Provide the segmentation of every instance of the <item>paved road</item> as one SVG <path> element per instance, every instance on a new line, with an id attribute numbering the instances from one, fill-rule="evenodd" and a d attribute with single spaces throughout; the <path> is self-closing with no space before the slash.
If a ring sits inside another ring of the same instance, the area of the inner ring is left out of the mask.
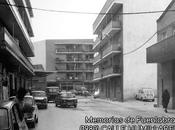
<path id="1" fill-rule="evenodd" d="M 164 116 L 166 117 L 170 116 L 174 117 L 174 114 L 168 114 L 164 113 L 161 109 L 157 108 L 153 108 L 154 103 L 150 102 L 146 102 L 136 101 L 128 103 L 118 103 L 120 102 L 113 103 L 105 102 L 101 100 L 96 100 L 89 98 L 79 98 L 78 103 L 78 107 L 76 108 L 63 108 L 55 107 L 54 103 L 49 103 L 49 106 L 47 110 L 39 110 L 39 122 L 35 129 L 29 129 L 32 130 L 79 130 L 81 125 L 100 125 L 98 126 L 106 125 L 110 125 L 107 123 L 108 124 L 102 123 L 90 123 L 86 124 L 85 121 L 85 117 L 88 117 L 88 120 L 91 116 L 94 117 L 100 117 L 104 119 L 105 117 L 108 118 L 115 117 L 124 119 L 129 116 L 131 117 L 135 117 L 139 115 L 143 117 L 153 117 L 157 116 L 160 117 Z M 112 126 L 111 123 L 110 126 Z M 103 129 L 106 130 L 108 129 Z"/>

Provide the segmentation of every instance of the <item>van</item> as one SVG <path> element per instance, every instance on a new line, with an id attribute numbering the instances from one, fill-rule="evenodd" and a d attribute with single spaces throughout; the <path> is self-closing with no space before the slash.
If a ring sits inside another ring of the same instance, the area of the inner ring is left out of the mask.
<path id="1" fill-rule="evenodd" d="M 46 87 L 46 94 L 48 99 L 48 103 L 50 101 L 53 101 L 54 102 L 56 97 L 59 92 L 59 87 L 55 86 L 48 86 L 50 87 Z"/>
<path id="2" fill-rule="evenodd" d="M 154 93 L 153 89 L 149 88 L 143 88 L 139 89 L 135 97 L 137 99 L 135 100 L 149 101 L 154 101 Z"/>

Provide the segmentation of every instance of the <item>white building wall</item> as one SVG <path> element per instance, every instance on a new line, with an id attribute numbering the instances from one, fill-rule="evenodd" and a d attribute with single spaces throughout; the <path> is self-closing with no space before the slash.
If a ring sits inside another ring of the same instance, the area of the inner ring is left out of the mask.
<path id="1" fill-rule="evenodd" d="M 123 15 L 123 52 L 124 56 L 123 58 L 124 66 L 123 79 L 124 99 L 130 98 L 135 96 L 135 94 L 138 88 L 147 87 L 155 89 L 155 93 L 156 92 L 157 86 L 157 65 L 155 64 L 147 64 L 146 61 L 146 48 L 151 45 L 157 42 L 157 36 L 156 36 L 149 42 L 144 46 L 136 51 L 132 53 L 128 54 L 126 53 L 130 52 L 138 47 L 148 40 L 157 30 L 157 25 L 156 21 L 162 13 L 157 13 L 155 14 L 147 14 L 127 15 Z M 167 0 L 170 1 L 164 0 L 154 0 L 150 1 L 146 0 L 128 0 L 123 2 L 123 12 L 125 13 L 130 12 L 138 12 L 164 10 L 170 2 L 172 0 Z"/>
<path id="2" fill-rule="evenodd" d="M 31 58 L 32 62 L 32 64 L 42 64 L 45 70 L 46 70 L 46 45 L 45 40 L 40 41 L 34 42 L 33 46 L 34 44 L 34 49 L 35 57 L 33 57 Z"/>

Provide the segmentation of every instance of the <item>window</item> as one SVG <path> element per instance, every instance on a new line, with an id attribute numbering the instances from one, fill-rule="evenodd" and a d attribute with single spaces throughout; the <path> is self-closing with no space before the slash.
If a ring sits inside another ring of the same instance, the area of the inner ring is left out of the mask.
<path id="1" fill-rule="evenodd" d="M 94 73 L 98 73 L 99 72 L 99 68 L 95 68 L 94 71 Z"/>
<path id="2" fill-rule="evenodd" d="M 95 52 L 94 54 L 94 58 L 99 55 L 99 52 Z"/>

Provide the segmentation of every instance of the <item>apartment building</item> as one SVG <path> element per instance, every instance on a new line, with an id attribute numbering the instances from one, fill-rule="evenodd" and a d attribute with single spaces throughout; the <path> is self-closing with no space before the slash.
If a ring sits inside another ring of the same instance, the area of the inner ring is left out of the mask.
<path id="1" fill-rule="evenodd" d="M 66 90 L 79 89 L 82 87 L 84 87 L 91 91 L 93 88 L 92 78 L 93 76 L 93 56 L 94 52 L 92 50 L 93 44 L 93 40 L 91 39 L 58 39 L 54 40 L 55 39 L 51 40 L 47 40 L 41 41 L 37 43 L 39 47 L 46 49 L 46 53 L 44 57 L 43 55 L 43 59 L 45 59 L 44 63 L 46 67 L 46 71 L 54 71 L 56 72 L 47 76 L 47 80 L 48 84 L 58 85 L 61 89 Z M 40 47 L 42 46 L 44 46 L 45 47 Z"/>
<path id="2" fill-rule="evenodd" d="M 158 35 L 157 39 L 157 43 L 147 48 L 147 63 L 157 63 L 157 77 L 158 99 L 157 104 L 158 102 L 158 106 L 161 106 L 162 104 L 162 94 L 165 89 L 166 89 L 169 91 L 170 95 L 170 99 L 169 106 L 167 107 L 174 109 L 175 107 L 175 90 L 174 86 L 175 82 L 175 76 L 174 78 L 175 72 L 175 67 L 174 69 L 175 63 L 175 38 L 175 19 L 174 21 L 175 12 L 169 11 L 167 10 L 174 10 L 175 8 L 175 1 L 173 0 L 172 0 L 164 12 L 159 18 L 157 21 L 157 35 Z"/>
<path id="3" fill-rule="evenodd" d="M 139 88 L 152 88 L 156 91 L 157 80 L 156 73 L 156 65 L 152 64 L 146 64 L 146 47 L 152 45 L 156 40 L 156 36 L 146 44 L 144 46 L 140 47 L 147 40 L 156 32 L 156 28 L 155 24 L 157 17 L 158 19 L 159 14 L 153 14 L 149 15 L 143 14 L 138 15 L 132 13 L 137 12 L 160 10 L 162 9 L 163 1 L 157 0 L 159 1 L 135 0 L 107 0 L 93 24 L 93 34 L 97 36 L 93 47 L 94 53 L 95 51 L 93 64 L 94 66 L 94 75 L 93 80 L 95 88 L 100 90 L 100 98 L 105 98 L 113 100 L 123 101 L 134 97 Z M 144 6 L 148 4 L 150 6 Z M 132 14 L 126 14 L 130 13 Z"/>
<path id="4" fill-rule="evenodd" d="M 15 95 L 19 87 L 22 87 L 27 89 L 31 87 L 31 79 L 34 74 L 33 66 L 32 65 L 29 58 L 34 56 L 34 48 L 30 38 L 34 36 L 34 35 L 31 24 L 31 18 L 33 17 L 33 13 L 32 9 L 28 9 L 26 8 L 22 8 L 23 6 L 27 6 L 31 8 L 31 5 L 30 0 L 1 0 L 0 13 L 0 100 L 3 100 L 8 99 L 9 96 Z"/>

